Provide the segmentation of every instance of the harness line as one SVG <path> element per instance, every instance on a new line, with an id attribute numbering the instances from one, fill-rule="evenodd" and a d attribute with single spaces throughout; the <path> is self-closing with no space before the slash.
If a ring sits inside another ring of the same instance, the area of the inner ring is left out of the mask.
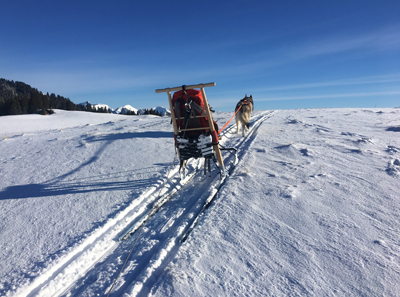
<path id="1" fill-rule="evenodd" d="M 227 123 L 218 131 L 218 136 L 222 130 L 226 128 L 226 127 L 237 113 L 241 108 L 243 105 L 240 105 L 240 107 L 238 109 Z"/>

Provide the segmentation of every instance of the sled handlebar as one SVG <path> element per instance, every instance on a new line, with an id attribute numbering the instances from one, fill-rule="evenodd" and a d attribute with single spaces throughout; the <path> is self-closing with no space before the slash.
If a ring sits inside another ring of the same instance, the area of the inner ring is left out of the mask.
<path id="1" fill-rule="evenodd" d="M 186 90 L 187 89 L 202 88 L 215 86 L 217 84 L 214 82 L 210 83 L 203 84 L 191 85 L 185 85 Z M 180 87 L 167 88 L 161 89 L 156 89 L 155 91 L 156 93 L 169 92 L 182 90 L 182 86 L 178 86 Z"/>

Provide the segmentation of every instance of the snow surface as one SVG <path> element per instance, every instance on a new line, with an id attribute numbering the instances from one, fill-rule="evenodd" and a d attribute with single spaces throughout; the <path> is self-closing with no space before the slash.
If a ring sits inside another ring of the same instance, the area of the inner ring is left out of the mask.
<path id="1" fill-rule="evenodd" d="M 246 138 L 236 134 L 234 120 L 222 133 L 221 145 L 238 149 L 239 164 L 234 167 L 232 155 L 224 151 L 225 163 L 231 174 L 222 185 L 214 165 L 211 177 L 203 176 L 200 159 L 188 163 L 188 179 L 180 183 L 174 157 L 174 141 L 169 117 L 135 116 L 59 111 L 50 116 L 30 115 L 0 117 L 0 296 L 105 296 L 110 289 L 131 249 L 135 245 L 110 296 L 398 296 L 400 289 L 400 136 L 400 109 L 379 109 L 325 109 L 266 111 L 255 111 Z M 148 212 L 155 201 L 173 190 L 180 190 L 128 240 L 121 243 L 118 238 Z M 179 241 L 200 210 L 203 203 L 211 197 L 216 197 L 184 243 Z M 214 117 L 221 128 L 234 113 L 215 113 Z"/>

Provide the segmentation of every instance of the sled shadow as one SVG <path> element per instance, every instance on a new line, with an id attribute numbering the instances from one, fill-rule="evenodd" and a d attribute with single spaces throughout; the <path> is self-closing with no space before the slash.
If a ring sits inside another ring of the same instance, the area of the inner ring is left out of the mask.
<path id="1" fill-rule="evenodd" d="M 54 178 L 41 184 L 31 184 L 12 186 L 3 189 L 0 193 L 0 200 L 11 199 L 30 198 L 54 196 L 100 191 L 134 190 L 134 189 L 153 186 L 154 178 L 138 180 L 120 181 L 110 180 L 109 176 L 105 177 L 89 178 L 93 181 L 75 179 L 66 181 L 67 178 L 72 176 L 83 168 L 97 161 L 109 144 L 116 140 L 132 139 L 137 138 L 172 138 L 172 132 L 167 132 L 151 131 L 149 132 L 134 132 L 93 136 L 87 137 L 86 141 L 90 142 L 103 141 L 105 142 L 95 153 L 90 159 L 68 172 L 60 176 Z M 153 164 L 156 166 L 168 166 L 168 164 Z"/>
<path id="2" fill-rule="evenodd" d="M 394 127 L 390 127 L 386 129 L 386 131 L 399 132 L 400 132 L 400 126 L 392 126 Z"/>
<path id="3" fill-rule="evenodd" d="M 144 188 L 152 186 L 154 183 L 154 178 L 147 179 L 126 181 L 108 181 L 80 182 L 76 180 L 71 182 L 65 182 L 54 184 L 32 184 L 12 186 L 6 188 L 0 191 L 0 200 L 13 199 L 33 198 L 55 196 L 92 192 L 109 191 L 134 190 L 140 188 Z"/>
<path id="4" fill-rule="evenodd" d="M 100 135 L 96 136 L 96 135 L 85 138 L 85 141 L 90 142 L 105 141 L 126 140 L 124 139 L 146 138 L 171 138 L 172 140 L 173 134 L 172 132 L 152 131 L 148 131 L 150 132 L 134 132 L 118 133 L 114 134 Z"/>

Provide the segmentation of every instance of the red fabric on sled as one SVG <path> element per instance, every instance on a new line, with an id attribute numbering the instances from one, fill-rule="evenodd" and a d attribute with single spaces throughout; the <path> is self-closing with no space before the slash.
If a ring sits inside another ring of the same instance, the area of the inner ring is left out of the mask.
<path id="1" fill-rule="evenodd" d="M 193 89 L 189 89 L 185 91 L 190 98 L 188 99 L 186 95 L 183 91 L 178 91 L 173 94 L 172 100 L 172 104 L 174 111 L 176 117 L 180 116 L 181 118 L 185 118 L 186 112 L 185 103 L 191 100 L 194 102 L 204 110 L 205 104 L 202 94 L 200 90 Z M 208 117 L 200 117 L 195 119 L 191 119 L 186 127 L 184 126 L 183 119 L 177 119 L 177 124 L 180 129 L 190 128 L 209 127 L 208 121 Z M 218 125 L 214 121 L 214 128 L 216 131 L 211 132 L 213 144 L 218 142 L 218 137 L 217 133 L 218 129 Z M 204 129 L 202 130 L 186 132 L 186 134 L 204 134 L 211 131 L 209 129 Z M 180 98 L 179 107 L 179 112 L 175 111 L 176 105 L 176 101 Z M 196 116 L 200 116 L 202 114 L 198 111 L 194 110 Z"/>

